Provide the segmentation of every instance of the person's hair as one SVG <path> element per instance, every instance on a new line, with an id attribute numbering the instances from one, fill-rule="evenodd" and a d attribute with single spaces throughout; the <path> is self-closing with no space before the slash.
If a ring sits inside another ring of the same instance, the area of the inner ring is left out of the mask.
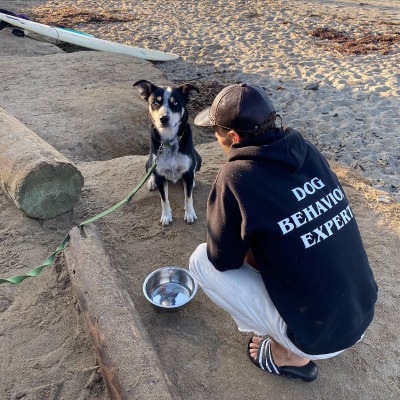
<path id="1" fill-rule="evenodd" d="M 261 127 L 254 131 L 248 132 L 246 132 L 236 131 L 240 137 L 241 139 L 246 140 L 255 137 L 264 133 L 268 131 L 269 130 L 276 128 L 276 122 L 275 124 L 276 116 L 276 112 L 272 112 L 270 113 L 269 113 L 265 120 L 262 122 Z M 214 126 L 214 130 L 219 134 L 217 135 L 224 137 L 231 129 L 226 128 L 219 126 Z"/>
<path id="2" fill-rule="evenodd" d="M 220 126 L 214 125 L 214 130 L 219 136 L 224 137 L 227 135 L 227 134 L 231 129 L 224 128 Z"/>

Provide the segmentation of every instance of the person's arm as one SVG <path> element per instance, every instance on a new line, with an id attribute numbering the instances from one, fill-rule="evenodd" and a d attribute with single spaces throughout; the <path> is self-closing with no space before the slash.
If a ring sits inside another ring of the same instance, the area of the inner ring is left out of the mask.
<path id="1" fill-rule="evenodd" d="M 221 188 L 214 184 L 209 197 L 207 211 L 208 226 L 207 239 L 207 250 L 208 258 L 215 268 L 221 271 L 240 268 L 243 264 L 248 247 L 241 237 L 241 214 L 236 200 L 226 188 Z"/>

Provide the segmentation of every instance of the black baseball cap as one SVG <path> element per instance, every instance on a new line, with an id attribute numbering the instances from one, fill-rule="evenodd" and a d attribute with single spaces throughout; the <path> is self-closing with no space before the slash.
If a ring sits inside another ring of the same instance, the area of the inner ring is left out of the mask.
<path id="1" fill-rule="evenodd" d="M 240 132 L 253 132 L 266 125 L 266 119 L 272 113 L 276 113 L 273 105 L 263 88 L 255 85 L 249 85 L 245 83 L 241 83 L 227 86 L 217 95 L 212 104 L 211 107 L 199 113 L 194 120 L 195 125 L 202 126 L 218 126 Z"/>

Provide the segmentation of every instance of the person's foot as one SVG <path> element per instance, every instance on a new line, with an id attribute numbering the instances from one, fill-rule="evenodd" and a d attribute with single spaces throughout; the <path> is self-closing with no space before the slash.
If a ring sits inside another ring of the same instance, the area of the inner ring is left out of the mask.
<path id="1" fill-rule="evenodd" d="M 306 365 L 310 362 L 310 359 L 301 357 L 288 350 L 276 342 L 271 339 L 271 349 L 272 357 L 276 366 L 280 367 L 283 366 L 295 366 L 300 367 Z M 258 352 L 260 345 L 263 339 L 254 335 L 250 344 L 250 349 L 249 351 L 252 358 L 256 361 Z"/>
<path id="2" fill-rule="evenodd" d="M 258 337 L 254 337 L 249 340 L 247 352 L 250 359 L 257 367 L 270 373 L 303 380 L 303 381 L 310 382 L 316 379 L 318 375 L 318 367 L 314 362 L 307 358 L 300 357 L 294 354 L 290 351 L 274 341 L 270 338 L 266 338 L 262 339 Z"/>

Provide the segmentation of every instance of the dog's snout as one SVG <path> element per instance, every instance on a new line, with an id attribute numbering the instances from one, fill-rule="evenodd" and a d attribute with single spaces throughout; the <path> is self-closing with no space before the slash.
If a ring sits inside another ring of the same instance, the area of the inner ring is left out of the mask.
<path id="1" fill-rule="evenodd" d="M 165 124 L 169 122 L 169 116 L 167 115 L 162 116 L 160 118 L 160 122 L 163 124 Z"/>

